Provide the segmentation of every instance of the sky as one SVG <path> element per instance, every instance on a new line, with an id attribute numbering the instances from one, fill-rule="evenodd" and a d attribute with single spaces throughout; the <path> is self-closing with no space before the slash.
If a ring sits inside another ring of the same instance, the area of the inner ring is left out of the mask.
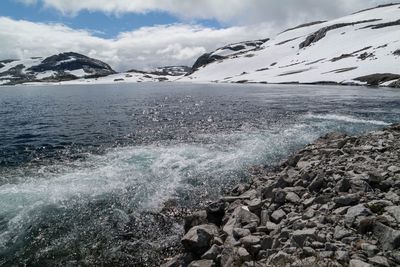
<path id="1" fill-rule="evenodd" d="M 302 23 L 319 20 L 327 20 L 346 15 L 359 10 L 390 2 L 394 0 L 221 0 L 0 0 L 0 59 L 23 59 L 36 56 L 44 57 L 63 52 L 71 51 L 81 53 L 104 61 L 118 71 L 133 69 L 147 70 L 158 66 L 183 65 L 191 66 L 200 55 L 230 43 L 242 41 L 268 38 L 285 29 Z"/>

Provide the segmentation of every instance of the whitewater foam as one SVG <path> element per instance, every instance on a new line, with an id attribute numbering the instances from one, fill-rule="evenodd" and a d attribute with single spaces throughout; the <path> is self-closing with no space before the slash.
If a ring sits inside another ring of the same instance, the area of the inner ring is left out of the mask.
<path id="1" fill-rule="evenodd" d="M 347 115 L 333 114 L 307 114 L 305 117 L 309 119 L 319 119 L 324 120 L 341 121 L 349 123 L 368 124 L 383 126 L 388 126 L 391 124 L 386 122 L 378 120 L 371 120 L 363 119 Z"/>

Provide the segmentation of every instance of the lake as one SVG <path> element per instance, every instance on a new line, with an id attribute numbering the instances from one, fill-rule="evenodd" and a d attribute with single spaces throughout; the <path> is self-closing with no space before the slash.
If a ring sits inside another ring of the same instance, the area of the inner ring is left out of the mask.
<path id="1" fill-rule="evenodd" d="M 355 134 L 381 128 L 400 121 L 400 91 L 395 89 L 325 86 L 199 84 L 170 83 L 75 86 L 34 86 L 0 87 L 0 266 L 56 266 L 145 265 L 152 266 L 178 242 L 183 229 L 178 221 L 160 211 L 166 201 L 179 209 L 195 209 L 201 203 L 218 198 L 232 186 L 247 179 L 247 170 L 252 166 L 262 164 L 273 166 L 298 149 L 322 135 L 333 131 Z"/>

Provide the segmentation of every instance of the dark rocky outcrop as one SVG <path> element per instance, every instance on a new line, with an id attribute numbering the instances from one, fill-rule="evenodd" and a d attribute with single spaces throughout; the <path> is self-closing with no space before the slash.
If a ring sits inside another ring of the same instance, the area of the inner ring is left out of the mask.
<path id="1" fill-rule="evenodd" d="M 400 78 L 400 75 L 396 74 L 388 73 L 376 73 L 378 74 L 373 74 L 365 76 L 355 78 L 354 80 L 367 83 L 367 85 L 374 86 L 378 86 L 382 83 L 394 80 Z"/>
<path id="2" fill-rule="evenodd" d="M 349 26 L 353 26 L 359 24 L 367 23 L 372 22 L 379 21 L 379 19 L 370 19 L 372 20 L 367 20 L 354 22 L 350 23 L 343 23 L 331 25 L 320 29 L 307 37 L 306 40 L 301 43 L 300 42 L 299 48 L 301 49 L 307 47 L 313 43 L 317 42 L 325 37 L 328 32 L 334 30 L 345 27 Z"/>
<path id="3" fill-rule="evenodd" d="M 363 27 L 362 29 L 370 28 L 373 29 L 380 29 L 388 27 L 397 26 L 399 26 L 400 24 L 400 19 L 395 21 L 383 23 L 370 25 Z"/>
<path id="4" fill-rule="evenodd" d="M 233 189 L 232 196 L 224 197 L 212 206 L 212 210 L 220 210 L 224 208 L 225 213 L 220 228 L 208 221 L 207 211 L 200 212 L 199 225 L 193 225 L 182 240 L 185 249 L 184 253 L 162 266 L 290 266 L 386 266 L 391 267 L 400 266 L 400 153 L 400 125 L 394 125 L 386 129 L 356 137 L 333 133 L 322 137 L 304 148 L 274 169 L 255 168 L 249 183 L 239 185 Z"/>
<path id="5" fill-rule="evenodd" d="M 67 52 L 45 58 L 39 65 L 33 66 L 26 70 L 34 72 L 55 71 L 59 72 L 64 71 L 70 71 L 82 69 L 87 73 L 87 76 L 96 77 L 107 76 L 116 72 L 107 64 L 99 60 L 94 59 L 77 53 L 71 52 Z"/>

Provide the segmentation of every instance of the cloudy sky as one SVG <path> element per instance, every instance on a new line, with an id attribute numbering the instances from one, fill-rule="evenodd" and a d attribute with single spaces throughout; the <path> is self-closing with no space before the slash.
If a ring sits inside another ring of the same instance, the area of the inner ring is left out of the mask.
<path id="1" fill-rule="evenodd" d="M 305 22 L 336 18 L 363 9 L 381 4 L 392 2 L 391 0 L 245 0 L 0 0 L 0 59 L 13 58 L 25 58 L 35 56 L 46 56 L 67 51 L 79 52 L 105 61 L 118 71 L 134 68 L 141 69 L 167 65 L 191 65 L 199 55 L 228 43 L 246 40 L 267 38 L 284 29 Z"/>

